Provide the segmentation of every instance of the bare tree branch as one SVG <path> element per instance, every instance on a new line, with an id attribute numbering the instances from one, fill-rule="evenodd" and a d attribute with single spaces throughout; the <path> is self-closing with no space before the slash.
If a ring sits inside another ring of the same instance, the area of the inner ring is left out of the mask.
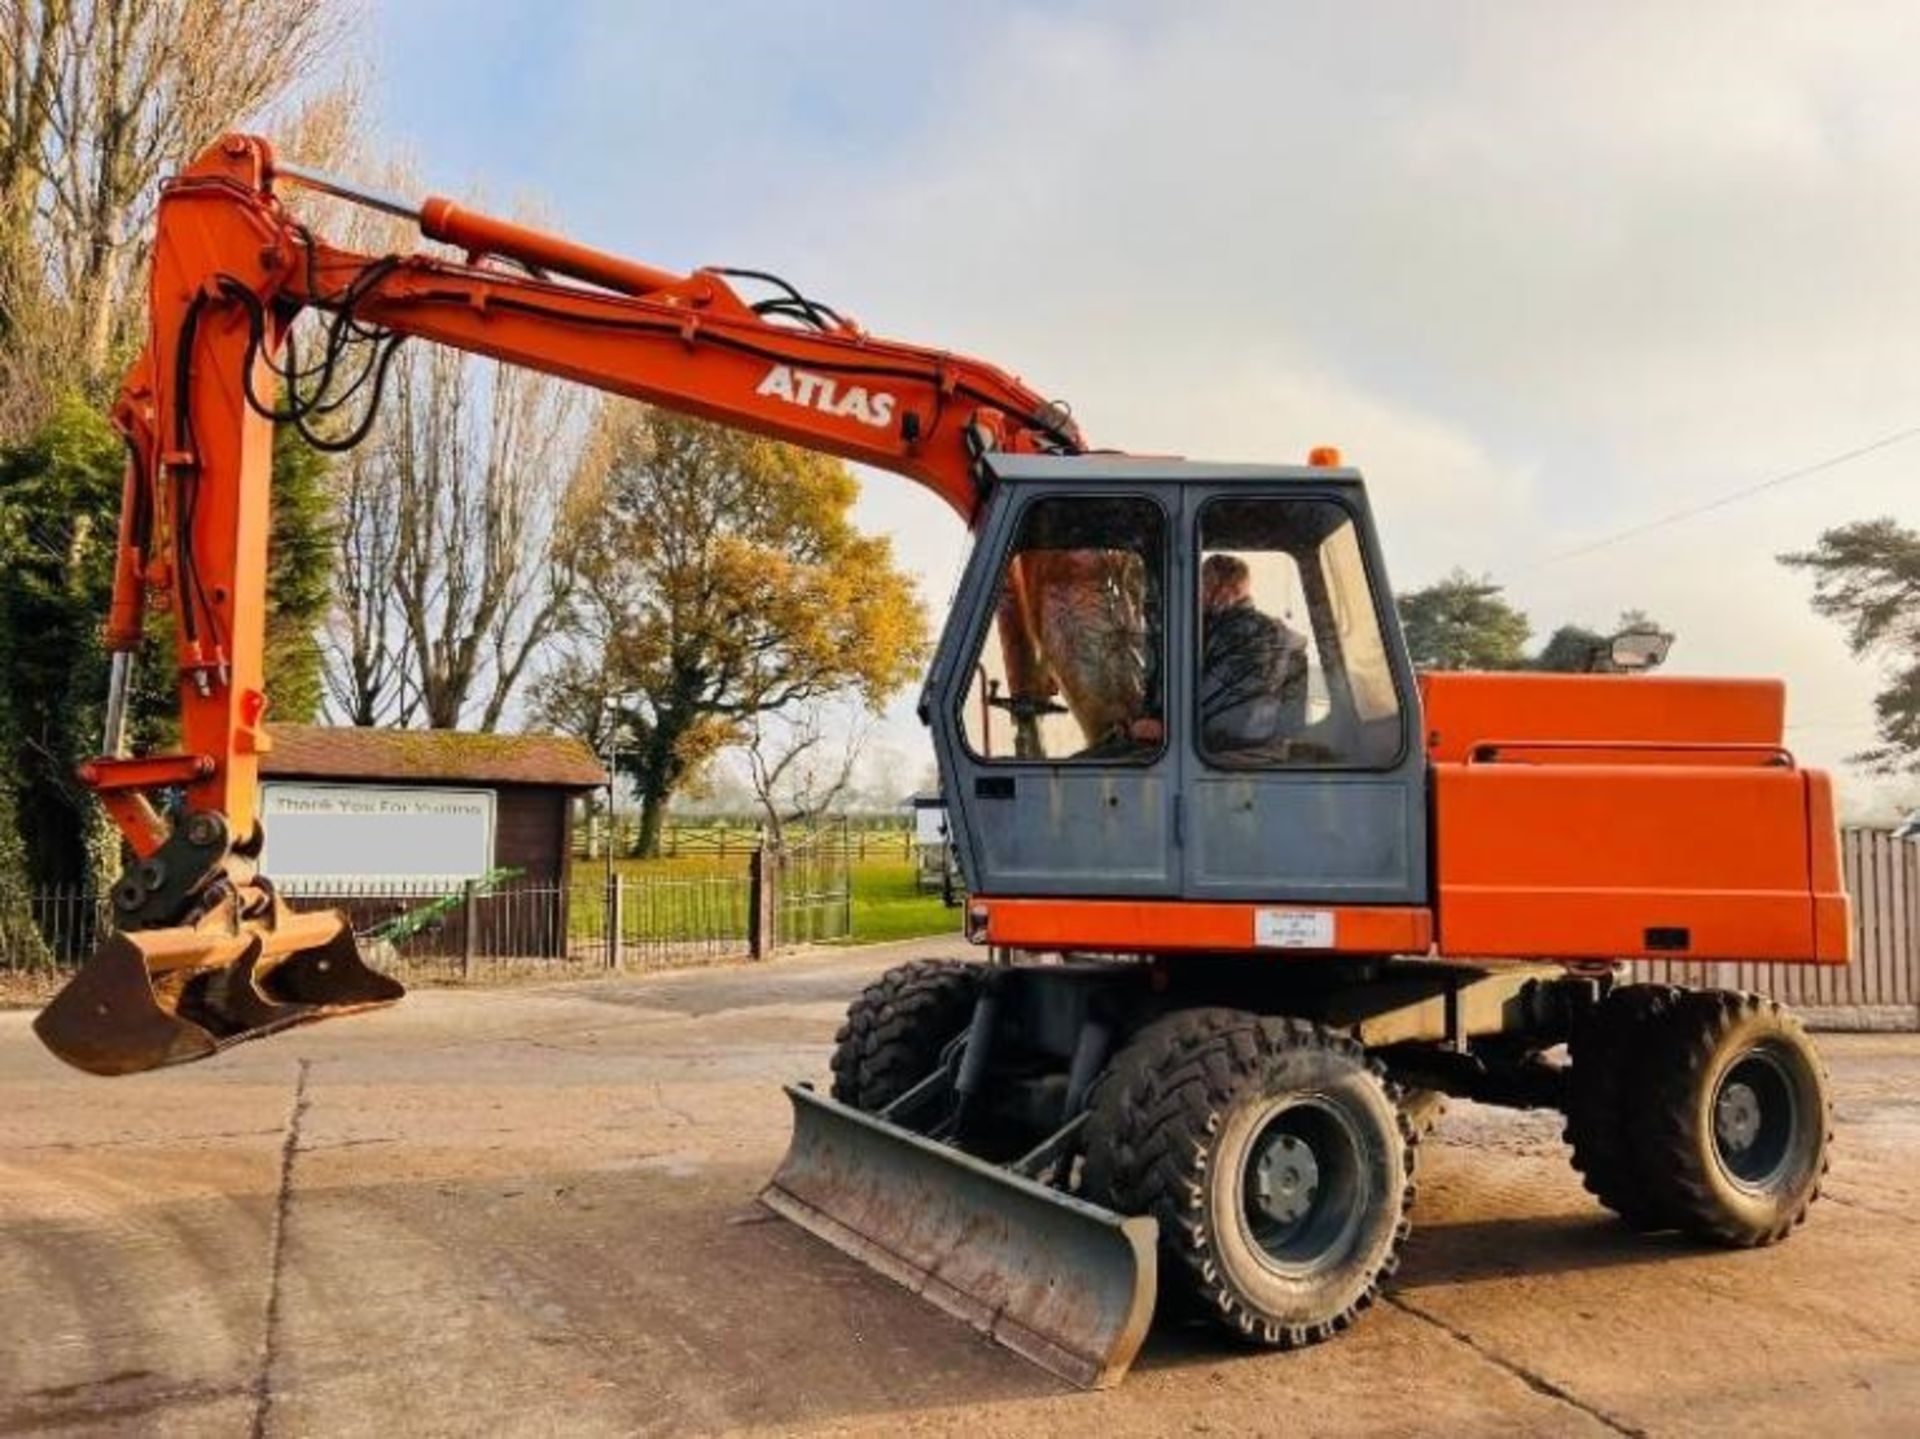
<path id="1" fill-rule="evenodd" d="M 343 579 L 343 614 L 333 653 L 333 680 L 343 711 L 369 714 L 365 684 L 378 678 L 390 694 L 403 676 L 423 721 L 433 728 L 498 728 L 535 655 L 566 612 L 573 572 L 551 556 L 565 491 L 579 462 L 582 408 L 576 388 L 530 371 L 479 362 L 448 350 L 424 350 L 404 357 L 392 370 L 387 407 L 365 452 L 359 499 L 370 509 L 354 533 L 369 572 L 365 585 Z"/>
<path id="2" fill-rule="evenodd" d="M 16 435 L 40 419 L 51 397 L 66 388 L 100 389 L 115 376 L 139 337 L 148 238 L 159 181 L 223 132 L 245 121 L 270 121 L 274 105 L 314 105 L 314 85 L 338 52 L 354 8 L 349 0 L 69 0 L 8 0 L 0 27 L 0 438 Z"/>
<path id="3" fill-rule="evenodd" d="M 840 723 L 836 726 L 825 703 L 810 704 L 793 716 L 764 711 L 750 719 L 741 748 L 747 767 L 749 783 L 764 816 L 768 838 L 777 847 L 783 844 L 788 825 L 813 826 L 836 806 L 847 792 L 875 727 L 872 712 L 849 697 L 842 698 Z"/>

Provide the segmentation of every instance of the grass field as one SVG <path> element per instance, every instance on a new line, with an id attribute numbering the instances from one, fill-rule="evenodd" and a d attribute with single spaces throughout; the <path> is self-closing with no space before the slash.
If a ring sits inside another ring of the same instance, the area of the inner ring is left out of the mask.
<path id="1" fill-rule="evenodd" d="M 913 862 L 875 858 L 852 864 L 853 942 L 864 943 L 904 939 L 959 932 L 962 910 L 944 905 L 938 893 L 922 893 L 916 888 Z"/>
<path id="2" fill-rule="evenodd" d="M 938 893 L 922 893 L 916 888 L 914 863 L 897 857 L 872 856 L 850 863 L 852 887 L 851 943 L 870 943 L 952 933 L 960 929 L 961 911 L 943 904 Z M 741 882 L 742 897 L 748 860 L 743 856 L 684 856 L 651 860 L 623 858 L 616 861 L 617 871 L 624 877 L 640 880 L 696 882 L 714 876 Z M 573 875 L 577 915 L 600 903 L 605 873 L 604 860 L 575 860 Z M 670 934 L 677 926 L 665 916 L 656 924 L 633 915 L 628 922 L 628 934 L 635 933 L 636 919 L 643 930 Z"/>

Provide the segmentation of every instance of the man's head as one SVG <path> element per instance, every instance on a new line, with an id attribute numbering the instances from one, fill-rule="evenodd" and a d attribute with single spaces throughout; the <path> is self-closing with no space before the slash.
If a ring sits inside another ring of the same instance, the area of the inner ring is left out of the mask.
<path id="1" fill-rule="evenodd" d="M 1231 554 L 1217 553 L 1207 557 L 1201 568 L 1201 594 L 1203 610 L 1210 613 L 1246 601 L 1250 595 L 1250 570 L 1245 561 Z"/>

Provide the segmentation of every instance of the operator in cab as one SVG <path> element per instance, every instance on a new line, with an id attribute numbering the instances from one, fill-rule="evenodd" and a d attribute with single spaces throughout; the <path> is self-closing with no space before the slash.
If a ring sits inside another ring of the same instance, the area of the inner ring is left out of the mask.
<path id="1" fill-rule="evenodd" d="M 1198 701 L 1202 748 L 1214 757 L 1231 757 L 1234 753 L 1270 749 L 1299 732 L 1305 721 L 1308 663 L 1304 637 L 1253 605 L 1249 565 L 1236 555 L 1218 553 L 1208 556 L 1201 569 L 1202 651 Z"/>

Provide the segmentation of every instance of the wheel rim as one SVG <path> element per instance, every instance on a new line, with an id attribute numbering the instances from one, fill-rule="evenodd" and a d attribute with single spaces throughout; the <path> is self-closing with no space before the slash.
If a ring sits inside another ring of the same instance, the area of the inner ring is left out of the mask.
<path id="1" fill-rule="evenodd" d="M 1802 1126 L 1798 1090 L 1785 1058 L 1771 1045 L 1761 1045 L 1745 1051 L 1725 1070 L 1713 1094 L 1711 1112 L 1715 1153 L 1722 1169 L 1733 1184 L 1752 1193 L 1774 1188 L 1793 1163 Z"/>
<path id="2" fill-rule="evenodd" d="M 1245 1152 L 1239 1186 L 1243 1221 L 1261 1263 L 1289 1276 L 1312 1274 L 1337 1262 L 1350 1247 L 1366 1207 L 1367 1183 L 1363 1141 L 1359 1128 L 1342 1107 L 1318 1095 L 1282 1097 L 1262 1120 Z"/>

